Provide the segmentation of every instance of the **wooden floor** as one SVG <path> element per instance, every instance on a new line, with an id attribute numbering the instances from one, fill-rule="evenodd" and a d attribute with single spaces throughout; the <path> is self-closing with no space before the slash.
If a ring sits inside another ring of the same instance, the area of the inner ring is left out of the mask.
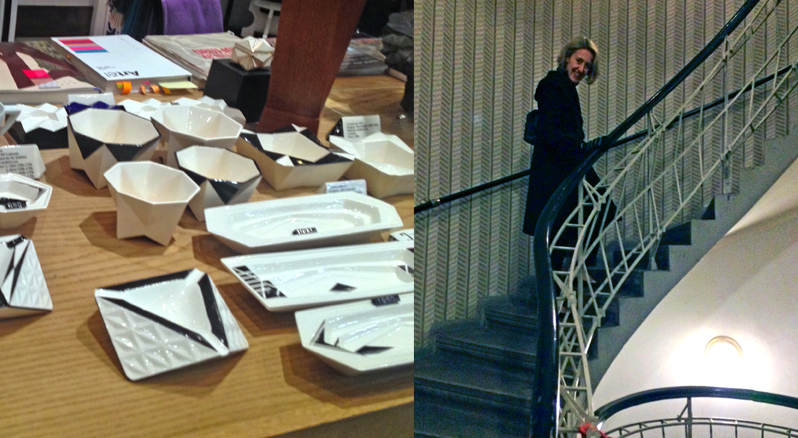
<path id="1" fill-rule="evenodd" d="M 281 436 L 294 438 L 307 437 L 387 438 L 408 436 L 412 434 L 413 367 L 351 377 L 338 373 L 301 347 L 292 313 L 268 313 L 222 265 L 218 259 L 236 254 L 212 236 L 188 211 L 184 215 L 166 248 L 144 238 L 116 239 L 116 207 L 107 189 L 95 190 L 84 173 L 71 169 L 66 149 L 41 151 L 48 170 L 41 181 L 54 187 L 48 211 L 16 229 L 2 230 L 2 234 L 21 233 L 33 240 L 53 301 L 54 311 L 40 316 L 0 321 L 0 437 L 207 437 L 252 438 Z M 96 288 L 193 268 L 209 273 L 249 341 L 250 350 L 240 354 L 132 383 L 125 378 L 93 296 Z M 322 116 L 319 135 L 322 140 L 342 115 L 380 115 L 384 132 L 397 135 L 413 147 L 412 118 L 400 118 L 403 83 L 387 76 L 337 79 Z M 253 201 L 310 194 L 297 189 L 277 193 L 263 181 L 253 196 Z M 406 227 L 412 227 L 412 196 L 406 195 L 388 200 L 399 210 Z"/>

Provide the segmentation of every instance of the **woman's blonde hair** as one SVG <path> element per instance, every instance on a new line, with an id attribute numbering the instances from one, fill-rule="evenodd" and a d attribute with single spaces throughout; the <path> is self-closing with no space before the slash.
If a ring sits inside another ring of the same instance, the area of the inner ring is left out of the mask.
<path id="1" fill-rule="evenodd" d="M 587 37 L 581 36 L 573 39 L 565 46 L 562 49 L 557 59 L 558 67 L 562 69 L 566 69 L 569 58 L 577 51 L 581 49 L 585 49 L 591 52 L 594 58 L 590 68 L 585 77 L 585 82 L 588 84 L 592 84 L 597 78 L 599 74 L 599 69 L 598 50 L 596 44 Z"/>

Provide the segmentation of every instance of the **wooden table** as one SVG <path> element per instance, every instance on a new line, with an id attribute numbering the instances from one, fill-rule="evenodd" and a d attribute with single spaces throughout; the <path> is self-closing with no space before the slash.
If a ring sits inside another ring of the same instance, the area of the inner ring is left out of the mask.
<path id="1" fill-rule="evenodd" d="M 357 418 L 369 418 L 381 412 L 402 412 L 405 430 L 413 412 L 412 367 L 354 377 L 341 375 L 301 347 L 293 313 L 268 313 L 222 265 L 219 258 L 236 255 L 206 230 L 187 209 L 169 245 L 164 247 L 146 238 L 116 239 L 116 209 L 107 189 L 96 190 L 83 172 L 70 169 L 67 149 L 42 150 L 47 172 L 41 181 L 54 187 L 48 210 L 17 229 L 3 230 L 3 234 L 20 233 L 34 241 L 55 309 L 44 315 L 0 321 L 0 437 L 268 437 L 315 427 L 310 435 L 294 432 L 291 436 L 374 436 L 376 429 L 358 432 Z M 246 352 L 133 383 L 125 378 L 94 299 L 94 289 L 101 287 L 193 268 L 209 273 L 240 325 L 251 347 Z M 296 189 L 276 192 L 263 180 L 251 201 L 309 195 L 313 189 Z M 412 227 L 412 195 L 389 198 L 408 227 Z M 350 433 L 340 435 L 332 429 L 342 419 Z"/>

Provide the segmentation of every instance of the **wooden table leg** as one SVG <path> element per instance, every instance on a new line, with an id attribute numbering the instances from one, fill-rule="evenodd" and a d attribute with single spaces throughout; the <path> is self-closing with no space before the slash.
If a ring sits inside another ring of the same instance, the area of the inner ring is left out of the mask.
<path id="1" fill-rule="evenodd" d="M 305 127 L 317 134 L 321 113 L 358 22 L 366 0 L 285 0 L 281 10 L 278 39 L 276 44 L 268 95 L 265 107 L 257 126 L 258 131 L 267 132 L 293 123 Z"/>

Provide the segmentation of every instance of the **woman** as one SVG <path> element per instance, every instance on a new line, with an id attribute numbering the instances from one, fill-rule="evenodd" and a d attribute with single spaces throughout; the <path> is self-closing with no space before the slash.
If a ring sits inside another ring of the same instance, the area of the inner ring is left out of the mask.
<path id="1" fill-rule="evenodd" d="M 579 37 L 570 41 L 561 51 L 557 60 L 558 68 L 549 72 L 539 83 L 534 95 L 540 114 L 536 139 L 532 156 L 526 212 L 523 231 L 529 235 L 533 235 L 540 215 L 546 204 L 557 188 L 571 173 L 592 149 L 599 146 L 601 138 L 587 143 L 582 143 L 585 137 L 579 99 L 576 88 L 581 81 L 592 84 L 598 76 L 598 51 L 595 44 L 587 37 Z M 559 229 L 565 218 L 576 205 L 576 200 L 572 195 L 555 223 L 554 232 Z M 588 176 L 589 182 L 597 182 L 598 178 L 592 170 Z"/>

